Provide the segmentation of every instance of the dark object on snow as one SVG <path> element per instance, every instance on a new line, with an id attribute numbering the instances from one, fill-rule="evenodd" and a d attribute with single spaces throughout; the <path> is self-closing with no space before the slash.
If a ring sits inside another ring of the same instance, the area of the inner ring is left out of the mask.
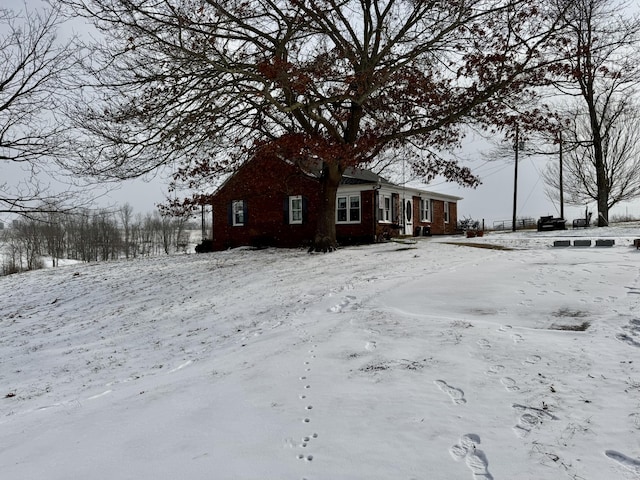
<path id="1" fill-rule="evenodd" d="M 196 245 L 195 249 L 196 253 L 205 253 L 212 252 L 213 250 L 213 242 L 212 240 L 204 239 L 200 244 Z"/>
<path id="2" fill-rule="evenodd" d="M 589 225 L 586 219 L 582 218 L 578 218 L 580 219 L 574 219 L 572 223 L 573 227 L 573 229 L 580 228 L 585 228 L 589 227 Z"/>
<path id="3" fill-rule="evenodd" d="M 414 230 L 414 236 L 431 236 L 431 227 L 430 225 L 426 225 L 424 226 L 416 226 Z"/>
<path id="4" fill-rule="evenodd" d="M 553 244 L 554 247 L 569 247 L 571 244 L 570 240 L 555 240 Z"/>
<path id="5" fill-rule="evenodd" d="M 592 243 L 592 240 L 588 239 L 576 239 L 573 244 L 575 248 L 576 247 L 590 247 Z"/>
<path id="6" fill-rule="evenodd" d="M 592 213 L 585 210 L 585 216 L 584 218 L 574 219 L 572 223 L 574 229 L 577 228 L 586 228 L 590 226 L 591 219 L 592 215 Z"/>
<path id="7" fill-rule="evenodd" d="M 321 252 L 325 253 L 334 251 L 336 246 L 333 246 L 329 237 L 321 237 L 318 235 L 316 235 L 314 242 L 308 250 L 308 253 L 317 252 Z"/>
<path id="8" fill-rule="evenodd" d="M 550 216 L 542 216 L 537 222 L 537 231 L 562 230 L 566 229 L 566 219 Z"/>
<path id="9" fill-rule="evenodd" d="M 613 239 L 596 239 L 595 247 L 611 247 L 615 245 L 615 240 Z"/>

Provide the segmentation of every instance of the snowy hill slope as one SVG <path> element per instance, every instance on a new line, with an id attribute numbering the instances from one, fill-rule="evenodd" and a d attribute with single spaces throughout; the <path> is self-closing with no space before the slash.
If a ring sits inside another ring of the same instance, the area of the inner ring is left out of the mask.
<path id="1" fill-rule="evenodd" d="M 629 246 L 637 231 L 605 229 L 616 241 L 614 248 L 549 248 L 552 237 L 571 233 L 491 235 L 480 240 L 511 246 L 516 250 L 492 250 L 445 244 L 449 239 L 422 239 L 413 247 L 391 244 L 346 248 L 329 255 L 311 255 L 295 250 L 244 250 L 64 267 L 0 278 L 0 469 L 3 478 L 20 479 L 485 479 L 628 479 L 640 477 L 640 253 Z"/>

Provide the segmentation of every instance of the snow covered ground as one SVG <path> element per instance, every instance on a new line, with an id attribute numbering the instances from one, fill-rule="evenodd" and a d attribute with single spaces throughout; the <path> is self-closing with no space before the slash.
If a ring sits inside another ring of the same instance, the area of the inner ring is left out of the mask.
<path id="1" fill-rule="evenodd" d="M 640 225 L 621 228 L 491 234 L 479 239 L 425 238 L 412 245 L 392 243 L 346 248 L 327 255 L 309 255 L 301 250 L 237 250 L 201 255 L 186 255 L 62 267 L 0 278 L 0 478 L 16 480 L 233 479 L 319 480 L 370 479 L 480 480 L 635 479 L 640 477 L 640 252 L 630 246 L 640 235 Z M 552 248 L 554 238 L 598 238 L 615 238 L 615 247 Z M 514 248 L 502 250 L 455 245 L 446 242 L 491 244 Z"/>

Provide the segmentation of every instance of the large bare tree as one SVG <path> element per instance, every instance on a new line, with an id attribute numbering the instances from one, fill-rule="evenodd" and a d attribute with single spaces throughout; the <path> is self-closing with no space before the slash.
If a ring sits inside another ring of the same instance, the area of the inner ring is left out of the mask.
<path id="1" fill-rule="evenodd" d="M 86 134 L 85 156 L 74 160 L 82 172 L 107 177 L 132 178 L 176 161 L 177 178 L 196 188 L 247 160 L 257 147 L 269 148 L 291 160 L 314 160 L 320 164 L 320 188 L 324 200 L 314 243 L 323 248 L 335 246 L 335 194 L 345 168 L 364 165 L 387 154 L 406 161 L 426 181 L 437 175 L 473 187 L 479 180 L 465 167 L 438 155 L 439 150 L 459 145 L 462 124 L 473 120 L 487 127 L 507 121 L 502 107 L 517 98 L 530 95 L 525 86 L 539 83 L 551 61 L 548 53 L 555 49 L 563 16 L 538 0 L 63 0 L 74 12 L 91 18 L 105 38 L 96 48 L 89 69 L 95 82 L 85 91 L 87 103 L 78 106 L 74 116 Z"/>
<path id="2" fill-rule="evenodd" d="M 30 216 L 34 212 L 56 211 L 70 206 L 69 201 L 76 197 L 68 192 L 53 192 L 49 189 L 48 180 L 38 175 L 49 170 L 57 160 L 66 155 L 69 144 L 65 124 L 57 119 L 62 98 L 68 91 L 65 82 L 76 59 L 70 40 L 62 42 L 57 36 L 58 28 L 63 20 L 58 9 L 47 8 L 36 11 L 13 11 L 0 6 L 0 167 L 3 173 L 0 180 L 0 212 Z"/>
<path id="3" fill-rule="evenodd" d="M 598 168 L 603 168 L 607 202 L 606 207 L 607 211 L 619 203 L 633 200 L 640 197 L 640 110 L 637 105 L 629 103 L 628 99 L 619 99 L 608 107 L 612 115 L 601 119 L 604 134 L 601 139 L 602 151 L 602 159 L 597 159 L 593 145 L 591 119 L 582 109 L 577 111 L 563 130 L 563 168 L 562 175 L 563 189 L 567 203 L 575 205 L 583 205 L 593 202 L 598 202 L 602 194 L 598 182 Z M 543 174 L 550 194 L 557 197 L 560 187 L 560 166 L 558 162 L 551 162 Z"/>
<path id="4" fill-rule="evenodd" d="M 574 162 L 582 162 L 582 167 L 575 166 L 572 171 L 579 177 L 567 179 L 574 182 L 572 192 L 576 201 L 590 198 L 597 202 L 599 227 L 608 225 L 609 209 L 618 202 L 636 195 L 635 188 L 630 185 L 624 186 L 628 162 L 628 154 L 615 151 L 617 142 L 624 142 L 630 132 L 628 123 L 634 115 L 629 109 L 629 100 L 635 97 L 640 79 L 640 17 L 634 14 L 622 3 L 609 0 L 560 0 L 560 8 L 565 12 L 568 29 L 562 47 L 566 60 L 558 65 L 560 75 L 556 85 L 563 94 L 574 97 L 576 102 L 567 113 L 569 119 L 567 133 L 562 139 L 569 137 L 567 147 L 575 148 L 568 167 Z"/>

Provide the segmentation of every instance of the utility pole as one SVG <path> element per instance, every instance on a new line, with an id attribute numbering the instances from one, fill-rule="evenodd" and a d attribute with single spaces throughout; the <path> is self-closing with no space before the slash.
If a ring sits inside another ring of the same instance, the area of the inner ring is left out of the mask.
<path id="1" fill-rule="evenodd" d="M 518 170 L 519 150 L 519 132 L 518 125 L 516 125 L 515 130 L 514 148 L 515 154 L 515 164 L 514 177 L 513 200 L 512 228 L 513 233 L 516 231 L 516 220 L 517 198 Z"/>
<path id="2" fill-rule="evenodd" d="M 563 182 L 563 143 L 562 134 L 560 131 L 559 136 L 559 190 L 560 212 L 560 218 L 564 219 L 564 205 Z"/>

